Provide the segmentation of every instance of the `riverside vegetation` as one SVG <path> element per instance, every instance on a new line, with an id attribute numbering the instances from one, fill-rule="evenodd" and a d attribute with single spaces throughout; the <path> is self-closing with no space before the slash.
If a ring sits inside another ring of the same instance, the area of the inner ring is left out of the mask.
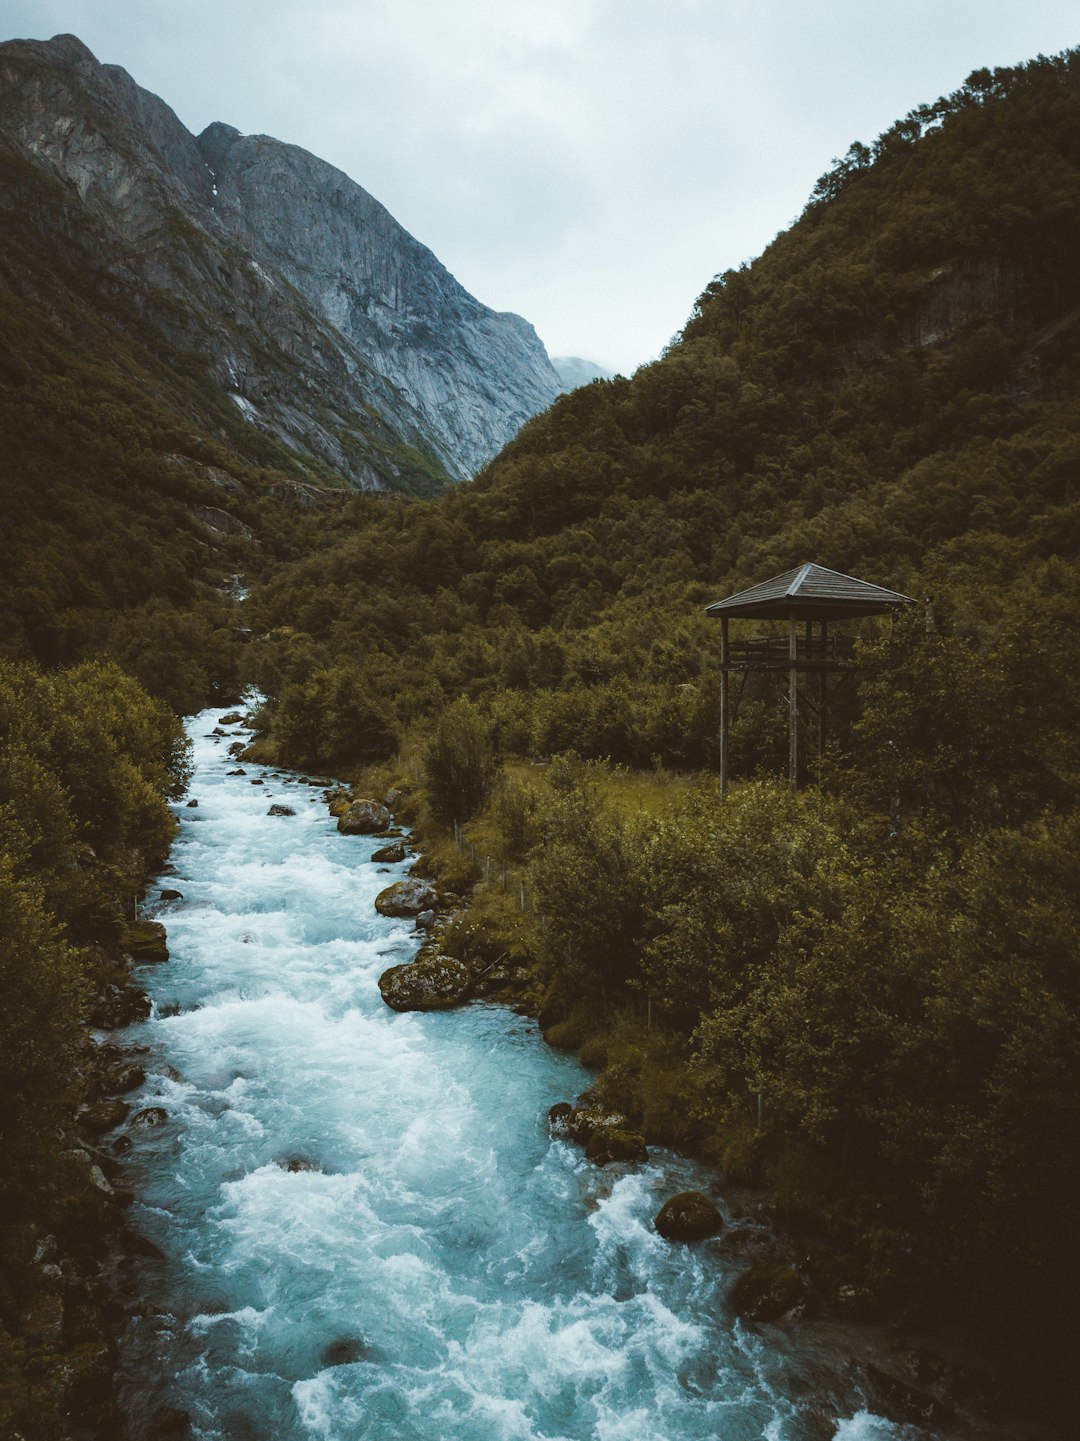
<path id="1" fill-rule="evenodd" d="M 162 797 L 182 784 L 183 762 L 168 716 L 135 685 L 89 660 L 109 643 L 149 691 L 184 709 L 249 680 L 265 693 L 263 755 L 394 783 L 446 887 L 473 898 L 440 942 L 470 966 L 503 968 L 510 997 L 538 1011 L 547 1035 L 598 1067 L 597 1090 L 656 1139 L 703 1152 L 737 1179 L 768 1184 L 780 1217 L 813 1246 L 825 1293 L 880 1313 L 916 1303 L 990 1321 L 1027 1374 L 1064 1382 L 1050 1362 L 1080 1284 L 1078 897 L 1078 689 L 1070 652 L 1080 625 L 1080 52 L 974 76 L 952 96 L 913 111 L 870 146 L 855 145 L 818 184 L 803 216 L 755 262 L 714 280 L 664 357 L 630 378 L 587 385 L 534 419 L 476 480 L 431 501 L 362 496 L 299 507 L 285 455 L 251 455 L 222 435 L 177 441 L 179 411 L 161 400 L 198 381 L 93 347 L 78 325 L 50 329 L 17 308 L 0 389 L 21 449 L 4 482 L 31 517 L 14 551 L 27 584 L 1 596 L 11 665 L 3 721 L 13 787 L 39 766 L 42 783 L 10 793 L 12 932 L 21 995 L 13 1036 L 38 1027 L 41 1044 L 3 1051 L 26 1127 L 7 1202 L 26 1218 L 61 1200 L 52 1135 L 71 1105 L 89 933 L 64 838 L 90 842 L 118 897 L 169 833 Z M 787 739 L 768 685 L 746 684 L 732 737 L 737 782 L 722 803 L 711 778 L 718 736 L 718 640 L 703 604 L 809 559 L 931 600 L 893 623 L 860 626 L 861 683 L 837 692 L 829 750 L 796 796 L 776 781 Z M 15 1291 L 2 1299 L 8 1414 L 39 1403 L 52 1345 Z M 525 886 L 535 912 L 453 845 L 453 824 Z M 244 528 L 209 534 L 190 517 L 223 489 Z M 241 632 L 220 580 L 242 569 L 253 582 Z M 84 687 L 93 684 L 116 707 L 106 725 Z M 53 829 L 27 831 L 42 796 Z M 31 1124 L 39 1078 L 47 1121 Z M 30 1276 L 26 1219 L 18 1271 Z"/>

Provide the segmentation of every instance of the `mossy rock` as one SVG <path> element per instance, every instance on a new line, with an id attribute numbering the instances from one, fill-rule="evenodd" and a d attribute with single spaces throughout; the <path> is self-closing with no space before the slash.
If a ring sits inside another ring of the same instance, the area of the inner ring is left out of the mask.
<path id="1" fill-rule="evenodd" d="M 384 1002 L 396 1011 L 428 1011 L 449 1009 L 464 1003 L 471 995 L 472 979 L 468 969 L 461 961 L 435 952 L 420 956 L 416 961 L 391 968 L 380 977 L 378 984 Z"/>
<path id="2" fill-rule="evenodd" d="M 160 963 L 169 960 L 165 927 L 161 923 L 152 921 L 140 921 L 127 924 L 121 936 L 121 949 L 131 956 L 136 963 Z"/>
<path id="3" fill-rule="evenodd" d="M 395 864 L 404 860 L 406 853 L 405 844 L 401 841 L 397 841 L 391 844 L 382 847 L 373 852 L 371 858 L 372 862 L 386 864 Z"/>
<path id="4" fill-rule="evenodd" d="M 753 1265 L 736 1280 L 729 1294 L 729 1304 L 737 1317 L 752 1322 L 767 1322 L 776 1320 L 791 1310 L 804 1298 L 805 1290 L 804 1283 L 793 1266 L 777 1263 L 762 1262 Z"/>
<path id="5" fill-rule="evenodd" d="M 338 816 L 337 829 L 344 835 L 369 835 L 382 833 L 389 827 L 391 820 L 390 812 L 378 802 L 370 799 L 359 799 L 351 802 Z"/>
<path id="6" fill-rule="evenodd" d="M 597 1165 L 606 1165 L 614 1163 L 634 1163 L 647 1161 L 647 1150 L 644 1138 L 640 1133 L 611 1126 L 600 1126 L 593 1130 L 585 1146 L 585 1154 L 587 1159 Z"/>
<path id="7" fill-rule="evenodd" d="M 716 1234 L 722 1229 L 723 1221 L 719 1211 L 710 1198 L 697 1190 L 680 1193 L 666 1201 L 655 1219 L 655 1226 L 658 1233 L 667 1240 L 686 1241 L 703 1240 Z"/>
<path id="8" fill-rule="evenodd" d="M 585 1015 L 575 1012 L 567 1017 L 547 1026 L 542 1026 L 544 1040 L 555 1049 L 575 1052 L 588 1041 L 593 1033 L 593 1022 Z"/>
<path id="9" fill-rule="evenodd" d="M 379 893 L 375 900 L 375 908 L 382 915 L 393 918 L 414 917 L 425 911 L 437 909 L 440 897 L 428 882 L 417 877 L 411 877 L 395 883 Z"/>

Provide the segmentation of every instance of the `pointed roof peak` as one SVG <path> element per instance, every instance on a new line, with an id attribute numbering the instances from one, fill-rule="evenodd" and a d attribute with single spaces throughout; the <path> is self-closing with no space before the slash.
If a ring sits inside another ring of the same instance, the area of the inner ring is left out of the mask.
<path id="1" fill-rule="evenodd" d="M 850 618 L 886 612 L 894 607 L 911 603 L 911 597 L 810 562 L 806 562 L 776 576 L 706 607 L 706 614 L 731 618 L 794 618 L 817 619 Z"/>

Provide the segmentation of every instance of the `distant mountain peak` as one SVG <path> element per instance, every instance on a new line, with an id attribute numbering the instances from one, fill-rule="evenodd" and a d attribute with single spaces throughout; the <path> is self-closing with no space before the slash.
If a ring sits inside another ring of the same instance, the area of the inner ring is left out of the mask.
<path id="1" fill-rule="evenodd" d="M 574 356 L 552 357 L 551 363 L 560 381 L 560 387 L 563 392 L 568 392 L 599 379 L 613 379 L 612 373 L 592 361 Z"/>
<path id="2" fill-rule="evenodd" d="M 341 171 L 296 146 L 215 121 L 194 138 L 164 101 L 142 88 L 120 67 L 100 64 L 79 39 L 65 34 L 47 42 L 15 41 L 1 45 L 0 130 L 32 164 L 71 187 L 94 230 L 100 259 L 167 329 L 166 343 L 199 353 L 224 393 L 241 398 L 245 418 L 318 466 L 330 465 L 355 486 L 396 485 L 395 453 L 403 449 L 427 458 L 421 464 L 460 479 L 476 471 L 560 392 L 560 382 L 534 329 L 518 316 L 497 313 L 477 300 L 378 201 Z"/>

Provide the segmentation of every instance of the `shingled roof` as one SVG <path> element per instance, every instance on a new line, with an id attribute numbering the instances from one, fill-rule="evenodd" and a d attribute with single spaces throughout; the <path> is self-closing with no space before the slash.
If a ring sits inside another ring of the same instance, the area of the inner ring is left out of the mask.
<path id="1" fill-rule="evenodd" d="M 894 607 L 912 603 L 910 597 L 812 563 L 807 563 L 706 607 L 706 614 L 718 617 L 826 620 L 858 617 L 886 612 Z"/>

